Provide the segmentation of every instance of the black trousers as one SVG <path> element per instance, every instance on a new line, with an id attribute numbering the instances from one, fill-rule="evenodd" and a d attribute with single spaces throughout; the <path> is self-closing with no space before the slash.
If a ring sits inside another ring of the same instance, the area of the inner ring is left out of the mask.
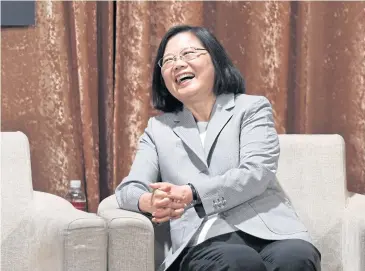
<path id="1" fill-rule="evenodd" d="M 321 256 L 319 251 L 310 243 L 299 239 L 291 239 L 275 241 L 265 240 L 252 236 L 240 231 L 213 237 L 196 246 L 186 248 L 182 253 L 168 269 L 168 271 L 239 271 L 321 271 L 320 263 Z"/>

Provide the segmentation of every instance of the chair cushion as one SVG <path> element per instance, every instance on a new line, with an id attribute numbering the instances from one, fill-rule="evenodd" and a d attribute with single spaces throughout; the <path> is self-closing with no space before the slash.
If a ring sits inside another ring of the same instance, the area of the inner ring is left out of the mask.
<path id="1" fill-rule="evenodd" d="M 341 251 L 342 225 L 342 221 L 347 194 L 346 186 L 345 155 L 345 147 L 343 139 L 338 135 L 279 135 L 281 151 L 277 176 L 280 184 L 290 199 L 299 216 L 307 227 L 313 239 L 314 243 L 320 251 L 322 255 L 322 264 L 323 270 L 342 270 Z"/>

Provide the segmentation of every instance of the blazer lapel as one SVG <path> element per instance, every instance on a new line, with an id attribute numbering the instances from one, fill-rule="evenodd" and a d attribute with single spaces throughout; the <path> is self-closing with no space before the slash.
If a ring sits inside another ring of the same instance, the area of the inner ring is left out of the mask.
<path id="1" fill-rule="evenodd" d="M 204 150 L 206 161 L 208 161 L 209 154 L 214 143 L 217 137 L 228 121 L 229 121 L 233 114 L 233 110 L 228 110 L 235 106 L 234 98 L 234 94 L 223 94 L 218 96 L 215 104 L 212 111 L 210 120 L 208 124 L 207 130 L 204 147 Z"/>
<path id="2" fill-rule="evenodd" d="M 203 148 L 200 137 L 195 120 L 192 114 L 188 109 L 184 108 L 183 111 L 179 112 L 176 116 L 175 120 L 175 125 L 173 128 L 173 130 L 178 137 L 189 147 L 192 152 L 196 154 L 203 163 L 208 167 L 205 157 Z"/>

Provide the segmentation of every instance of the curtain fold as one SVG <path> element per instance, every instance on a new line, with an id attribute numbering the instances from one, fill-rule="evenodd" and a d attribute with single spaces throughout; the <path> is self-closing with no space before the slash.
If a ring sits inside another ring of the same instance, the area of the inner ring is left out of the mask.
<path id="1" fill-rule="evenodd" d="M 279 133 L 340 134 L 345 138 L 348 187 L 350 191 L 365 193 L 365 2 L 275 2 L 195 1 L 191 2 L 173 1 L 169 2 L 153 1 L 118 2 L 96 1 L 70 2 L 36 1 L 36 26 L 26 28 L 1 28 L 2 48 L 1 113 L 1 130 L 20 130 L 28 135 L 31 145 L 33 183 L 34 189 L 64 196 L 70 179 L 81 179 L 87 196 L 89 211 L 95 212 L 100 200 L 110 195 L 128 172 L 133 160 L 139 138 L 147 123 L 148 118 L 159 113 L 152 108 L 150 94 L 153 63 L 160 39 L 171 26 L 178 24 L 202 25 L 211 30 L 223 44 L 234 63 L 245 77 L 247 93 L 267 96 L 273 106 L 276 127 Z"/>
<path id="2" fill-rule="evenodd" d="M 70 21 L 71 28 L 75 38 L 70 40 L 76 44 L 70 47 L 74 48 L 72 57 L 76 70 L 73 77 L 77 83 L 75 90 L 79 93 L 81 132 L 82 142 L 83 166 L 85 182 L 85 189 L 88 202 L 88 210 L 96 211 L 100 199 L 99 182 L 99 146 L 98 99 L 98 77 L 97 38 L 97 4 L 94 2 L 89 3 L 76 1 L 69 3 Z"/>
<path id="3" fill-rule="evenodd" d="M 98 98 L 99 106 L 98 110 L 99 116 L 99 172 L 100 174 L 99 179 L 100 199 L 105 198 L 113 192 L 113 181 L 109 181 L 113 179 L 113 132 L 114 100 L 115 48 L 115 15 L 115 2 L 99 1 L 97 3 L 98 14 L 97 25 L 98 50 L 97 54 L 98 58 Z"/>
<path id="4" fill-rule="evenodd" d="M 134 152 L 139 136 L 147 122 L 149 99 L 148 87 L 149 85 L 150 56 L 149 35 L 150 30 L 149 23 L 149 2 L 116 2 L 116 41 L 114 105 L 113 132 L 113 172 L 112 187 L 116 187 L 121 181 L 125 172 L 129 169 L 131 162 L 131 152 Z"/>

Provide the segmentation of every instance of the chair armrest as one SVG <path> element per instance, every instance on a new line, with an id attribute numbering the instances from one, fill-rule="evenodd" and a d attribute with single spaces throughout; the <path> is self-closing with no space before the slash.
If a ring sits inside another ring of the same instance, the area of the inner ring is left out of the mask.
<path id="1" fill-rule="evenodd" d="M 343 227 L 343 252 L 342 250 L 343 255 L 344 271 L 365 271 L 365 195 L 355 194 L 348 198 L 347 206 L 345 210 L 344 220 Z"/>
<path id="2" fill-rule="evenodd" d="M 137 213 L 120 209 L 116 200 L 115 195 L 112 195 L 102 201 L 99 206 L 98 211 L 98 215 L 104 218 L 107 222 L 109 236 L 108 247 L 108 271 L 152 271 L 155 269 L 154 264 L 154 229 L 150 220 L 142 214 Z"/>
<path id="3" fill-rule="evenodd" d="M 35 213 L 41 227 L 39 231 L 42 235 L 42 239 L 50 245 L 57 247 L 63 251 L 63 270 L 74 271 L 80 270 L 85 271 L 106 270 L 107 264 L 107 229 L 105 221 L 95 214 L 84 212 L 76 209 L 68 202 L 62 198 L 46 193 L 38 192 L 34 192 Z M 44 270 L 55 270 L 51 267 Z M 47 229 L 49 234 L 44 234 Z"/>
<path id="4" fill-rule="evenodd" d="M 33 270 L 78 271 L 85 270 L 90 271 L 95 270 L 102 271 L 106 271 L 107 234 L 105 221 L 95 215 L 80 211 L 76 209 L 64 199 L 54 195 L 40 192 L 34 192 L 34 198 L 29 204 L 27 213 L 22 217 L 21 221 L 2 242 L 2 270 Z"/>

